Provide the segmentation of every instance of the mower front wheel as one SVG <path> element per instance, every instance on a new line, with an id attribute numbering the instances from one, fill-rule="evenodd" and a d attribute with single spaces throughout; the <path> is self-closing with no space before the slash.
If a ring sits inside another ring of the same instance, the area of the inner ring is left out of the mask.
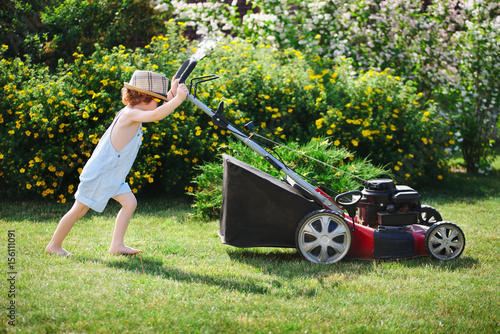
<path id="1" fill-rule="evenodd" d="M 352 243 L 352 233 L 349 225 L 343 217 L 329 210 L 319 210 L 310 213 L 303 218 L 299 224 L 296 231 L 296 245 L 299 252 L 304 259 L 310 262 L 317 263 L 331 264 L 339 261 L 345 257 L 349 251 Z"/>
<path id="2" fill-rule="evenodd" d="M 440 213 L 434 208 L 432 206 L 426 205 L 422 205 L 420 211 L 419 215 L 418 224 L 424 225 L 427 226 L 431 226 L 435 223 L 441 221 L 442 221 L 442 217 Z"/>
<path id="3" fill-rule="evenodd" d="M 465 249 L 465 237 L 463 232 L 457 225 L 450 222 L 439 222 L 432 225 L 426 232 L 424 241 L 427 252 L 431 255 L 432 258 L 439 260 L 451 260 L 459 257 Z"/>

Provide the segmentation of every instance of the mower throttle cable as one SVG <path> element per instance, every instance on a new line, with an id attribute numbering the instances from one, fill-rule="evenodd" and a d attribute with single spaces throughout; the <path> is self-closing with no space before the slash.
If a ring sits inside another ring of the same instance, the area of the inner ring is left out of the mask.
<path id="1" fill-rule="evenodd" d="M 362 181 L 365 185 L 368 181 L 350 173 L 343 170 L 334 166 L 312 157 L 279 143 L 274 141 L 270 139 L 255 133 L 255 135 L 272 143 L 276 145 L 280 146 L 296 153 L 303 156 L 322 164 L 343 173 Z"/>
<path id="2" fill-rule="evenodd" d="M 319 183 L 313 179 L 307 176 L 300 173 L 296 170 L 292 168 L 284 162 L 283 158 L 280 155 L 275 149 L 266 145 L 261 142 L 255 141 L 254 139 L 254 141 L 259 143 L 262 147 L 268 150 L 273 152 L 283 164 L 284 165 L 298 175 L 326 193 L 333 201 L 333 196 L 330 194 L 333 193 L 337 195 L 341 194 L 333 190 L 326 186 Z M 252 131 L 251 135 L 246 138 L 250 138 L 249 139 L 254 135 L 255 135 L 261 138 L 268 139 L 259 135 L 254 131 Z M 285 146 L 287 148 L 293 151 L 293 150 Z"/>

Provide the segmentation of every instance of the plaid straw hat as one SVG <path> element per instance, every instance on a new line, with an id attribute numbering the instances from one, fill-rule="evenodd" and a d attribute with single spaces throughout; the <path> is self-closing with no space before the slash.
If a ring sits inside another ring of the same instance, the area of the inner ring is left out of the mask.
<path id="1" fill-rule="evenodd" d="M 129 89 L 148 95 L 167 101 L 168 87 L 169 80 L 165 76 L 149 71 L 135 71 L 129 83 L 124 83 L 124 86 Z"/>

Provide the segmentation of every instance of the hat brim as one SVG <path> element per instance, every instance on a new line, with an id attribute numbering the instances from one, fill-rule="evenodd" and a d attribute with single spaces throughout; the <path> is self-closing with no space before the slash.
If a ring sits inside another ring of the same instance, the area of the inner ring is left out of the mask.
<path id="1" fill-rule="evenodd" d="M 169 101 L 167 95 L 164 95 L 159 93 L 153 92 L 137 87 L 133 86 L 128 83 L 124 83 L 125 88 L 129 89 L 134 90 L 143 94 L 147 95 L 161 99 L 165 101 Z"/>

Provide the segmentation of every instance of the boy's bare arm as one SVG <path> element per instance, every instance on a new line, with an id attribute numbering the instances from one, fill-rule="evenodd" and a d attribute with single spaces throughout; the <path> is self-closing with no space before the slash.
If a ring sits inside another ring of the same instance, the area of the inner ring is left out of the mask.
<path id="1" fill-rule="evenodd" d="M 125 117 L 128 122 L 135 123 L 135 122 L 140 123 L 152 122 L 161 120 L 168 116 L 185 100 L 188 93 L 187 87 L 183 84 L 180 84 L 177 90 L 177 95 L 172 99 L 161 106 L 153 110 L 145 110 L 133 108 L 133 109 L 123 115 L 122 117 Z"/>

